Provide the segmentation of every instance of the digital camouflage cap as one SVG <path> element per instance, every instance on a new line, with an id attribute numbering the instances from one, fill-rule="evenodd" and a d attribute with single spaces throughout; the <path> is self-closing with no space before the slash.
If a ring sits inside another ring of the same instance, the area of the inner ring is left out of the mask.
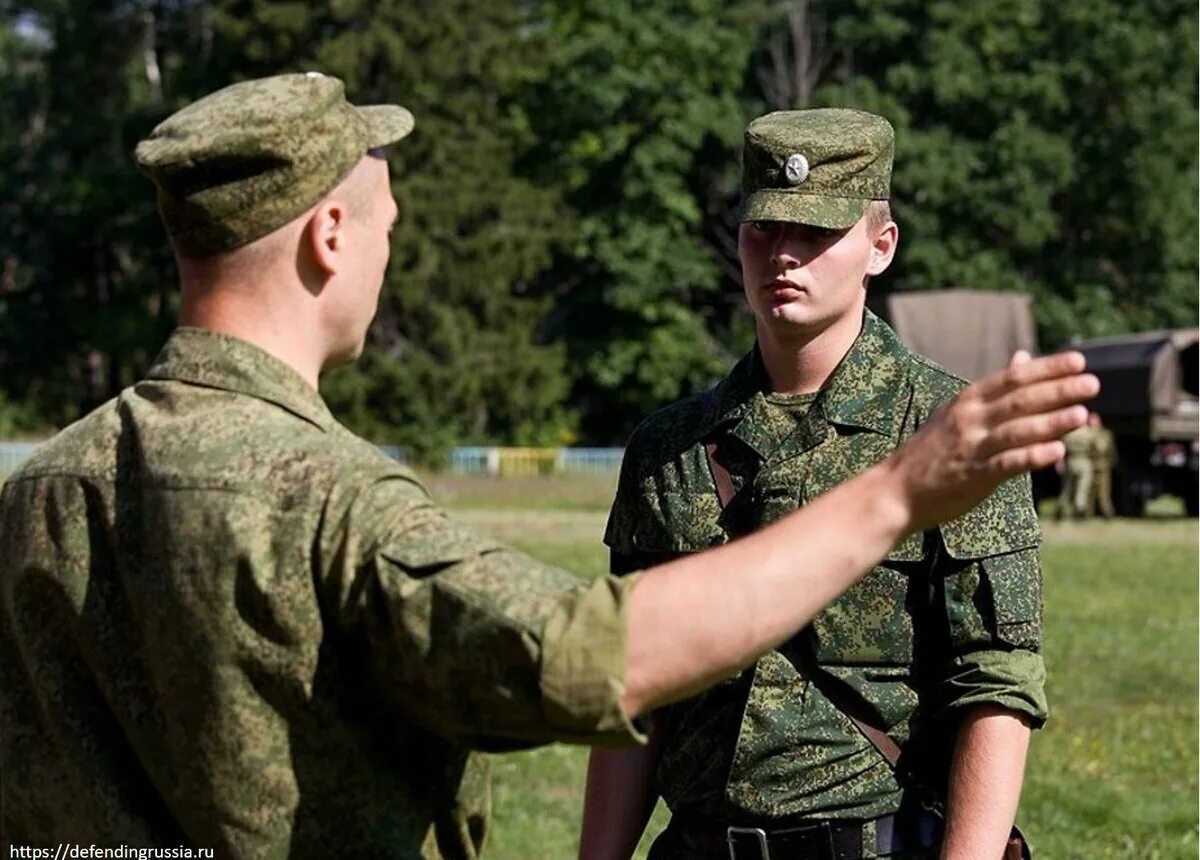
<path id="1" fill-rule="evenodd" d="M 304 213 L 333 189 L 369 150 L 403 139 L 415 125 L 410 111 L 397 105 L 352 106 L 346 99 L 341 80 L 316 72 L 275 76 L 233 84 L 198 100 L 164 120 L 135 149 L 136 166 L 157 185 L 159 210 L 176 250 L 184 256 L 200 257 L 235 249 L 269 233 Z"/>
<path id="2" fill-rule="evenodd" d="M 890 122 L 876 115 L 851 109 L 815 109 L 774 112 L 753 120 L 746 129 L 744 145 L 741 221 L 784 221 L 832 229 L 847 229 L 863 216 L 870 201 L 889 199 L 895 136 Z"/>

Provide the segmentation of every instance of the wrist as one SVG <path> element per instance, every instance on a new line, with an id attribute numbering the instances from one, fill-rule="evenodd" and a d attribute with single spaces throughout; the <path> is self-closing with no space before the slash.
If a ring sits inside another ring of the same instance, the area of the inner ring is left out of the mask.
<path id="1" fill-rule="evenodd" d="M 870 507 L 870 521 L 877 523 L 892 537 L 892 544 L 896 543 L 916 528 L 917 520 L 914 502 L 901 468 L 892 457 L 866 470 L 861 476 L 868 485 L 867 503 Z"/>

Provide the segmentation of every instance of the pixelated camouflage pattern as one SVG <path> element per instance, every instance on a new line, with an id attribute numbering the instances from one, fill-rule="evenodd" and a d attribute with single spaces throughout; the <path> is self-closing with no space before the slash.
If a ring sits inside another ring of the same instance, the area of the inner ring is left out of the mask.
<path id="1" fill-rule="evenodd" d="M 988 701 L 1025 714 L 1037 725 L 1046 718 L 1041 655 L 1041 581 L 1038 554 L 1039 532 L 1027 478 L 1006 483 L 976 509 L 939 529 L 903 538 L 884 561 L 804 630 L 745 672 L 684 703 L 665 708 L 655 716 L 665 743 L 657 771 L 658 788 L 675 813 L 723 821 L 793 816 L 865 818 L 893 812 L 911 797 L 916 781 L 933 786 L 945 777 L 945 754 L 905 760 L 913 773 L 902 780 L 834 704 L 826 691 L 837 689 L 859 696 L 898 742 L 914 749 L 919 735 L 945 747 L 961 707 Z M 712 391 L 674 404 L 648 417 L 630 439 L 605 539 L 612 550 L 613 571 L 620 573 L 719 544 L 772 522 L 884 457 L 960 390 L 964 382 L 903 346 L 890 328 L 868 312 L 860 335 L 823 390 L 807 408 L 772 401 L 756 351 L 747 356 Z M 721 510 L 703 448 L 712 439 L 737 491 L 727 507 Z"/>
<path id="2" fill-rule="evenodd" d="M 461 528 L 435 506 L 413 474 L 337 424 L 315 391 L 284 363 L 235 338 L 183 328 L 173 335 L 147 378 L 45 444 L 4 486 L 0 502 L 0 772 L 0 833 L 17 844 L 198 845 L 225 857 L 310 857 L 477 858 L 486 839 L 489 810 L 487 761 L 471 750 L 510 748 L 557 739 L 600 743 L 629 741 L 634 734 L 618 707 L 625 656 L 625 582 L 608 576 L 589 584 Z"/>
<path id="3" fill-rule="evenodd" d="M 234 84 L 200 99 L 164 120 L 135 149 L 136 166 L 157 185 L 159 210 L 176 250 L 184 256 L 201 257 L 237 248 L 271 232 L 304 213 L 337 185 L 369 149 L 390 144 L 406 136 L 413 129 L 412 113 L 396 105 L 354 107 L 345 100 L 343 82 L 331 76 L 311 73 L 282 75 Z"/>
<path id="4" fill-rule="evenodd" d="M 894 131 L 883 117 L 855 110 L 826 108 L 820 109 L 774 112 L 751 121 L 744 135 L 741 221 L 785 221 L 832 229 L 849 229 L 863 216 L 870 200 L 886 200 L 890 195 L 890 177 L 894 152 Z M 801 181 L 788 171 L 788 160 L 800 155 L 809 169 Z"/>

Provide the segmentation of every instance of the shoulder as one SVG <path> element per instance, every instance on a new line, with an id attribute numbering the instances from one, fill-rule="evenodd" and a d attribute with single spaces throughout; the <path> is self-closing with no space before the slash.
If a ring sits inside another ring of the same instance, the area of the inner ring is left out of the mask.
<path id="1" fill-rule="evenodd" d="M 914 405 L 921 421 L 925 419 L 954 399 L 969 383 L 931 359 L 906 348 L 906 354 L 903 359 L 908 370 L 913 393 Z"/>
<path id="2" fill-rule="evenodd" d="M 1021 475 L 1002 484 L 970 512 L 938 528 L 949 556 L 958 559 L 981 558 L 1033 547 L 1040 542 L 1040 531 L 1033 503 L 1029 475 Z M 909 432 L 913 431 L 955 398 L 970 383 L 933 360 L 901 345 L 897 358 L 905 364 L 912 391 L 912 403 Z"/>
<path id="3" fill-rule="evenodd" d="M 675 462 L 683 453 L 701 443 L 711 421 L 715 405 L 714 388 L 698 394 L 676 401 L 650 414 L 635 428 L 626 445 L 623 466 L 623 477 L 644 479 L 669 463 Z"/>
<path id="4" fill-rule="evenodd" d="M 112 478 L 116 469 L 116 445 L 120 434 L 115 399 L 104 404 L 68 426 L 42 444 L 9 476 L 8 481 L 14 483 L 24 480 L 55 476 L 69 476 L 87 478 Z"/>

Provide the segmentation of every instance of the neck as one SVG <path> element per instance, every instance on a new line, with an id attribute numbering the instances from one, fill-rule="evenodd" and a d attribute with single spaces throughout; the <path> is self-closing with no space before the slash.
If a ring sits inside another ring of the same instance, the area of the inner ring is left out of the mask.
<path id="1" fill-rule="evenodd" d="M 260 295 L 256 290 L 220 286 L 188 287 L 183 288 L 179 325 L 201 328 L 229 335 L 253 345 L 289 365 L 316 391 L 323 359 L 313 345 L 321 343 L 321 338 L 315 334 L 316 326 L 304 326 L 295 307 L 286 313 L 280 310 L 278 303 Z"/>
<path id="2" fill-rule="evenodd" d="M 861 331 L 863 314 L 860 309 L 841 318 L 819 331 L 802 333 L 783 331 L 759 323 L 756 327 L 760 354 L 769 380 L 771 393 L 802 394 L 814 393 L 820 390 L 848 352 Z"/>

